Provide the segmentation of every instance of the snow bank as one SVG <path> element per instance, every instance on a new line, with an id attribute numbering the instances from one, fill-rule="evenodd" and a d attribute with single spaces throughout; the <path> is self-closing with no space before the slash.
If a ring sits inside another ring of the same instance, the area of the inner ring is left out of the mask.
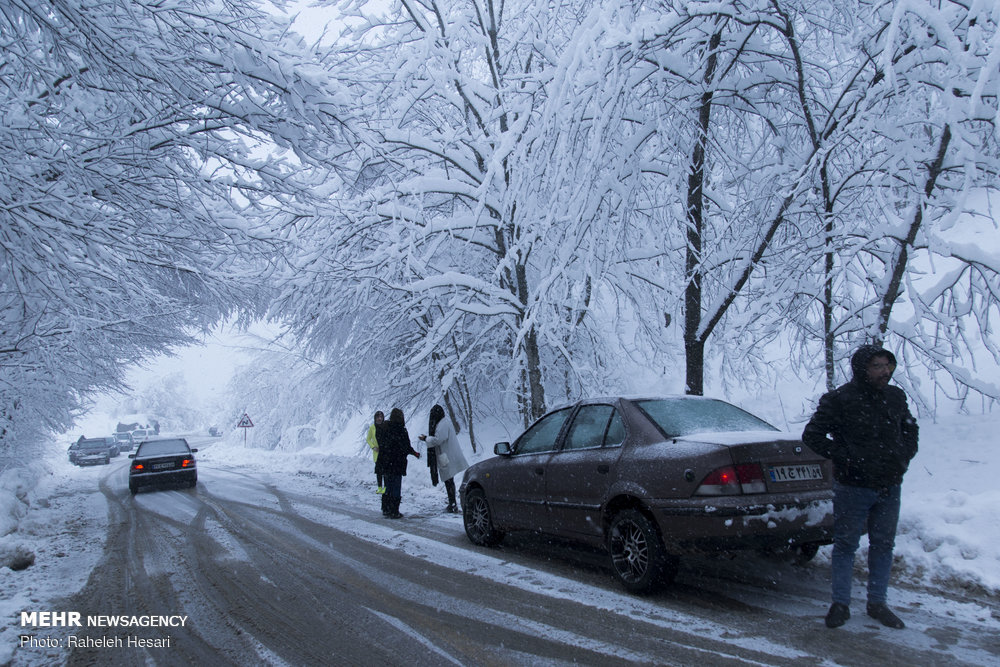
<path id="1" fill-rule="evenodd" d="M 919 450 L 904 480 L 902 507 L 896 545 L 896 556 L 906 574 L 927 583 L 950 583 L 979 586 L 991 591 L 1000 591 L 1000 522 L 995 511 L 1000 505 L 1000 492 L 995 483 L 1000 477 L 1000 448 L 995 435 L 1000 431 L 1000 416 L 993 415 L 943 417 L 937 423 L 921 422 Z"/>
<path id="2" fill-rule="evenodd" d="M 21 519 L 27 514 L 32 502 L 33 493 L 40 479 L 51 473 L 43 463 L 33 462 L 27 465 L 15 465 L 4 469 L 0 476 L 0 537 L 7 536 L 16 530 Z M 0 559 L 0 565 L 5 564 Z"/>

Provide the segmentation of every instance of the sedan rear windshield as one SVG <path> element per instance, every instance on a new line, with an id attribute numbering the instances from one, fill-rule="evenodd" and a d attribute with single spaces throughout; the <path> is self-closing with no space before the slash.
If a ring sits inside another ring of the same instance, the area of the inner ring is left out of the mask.
<path id="1" fill-rule="evenodd" d="M 674 398 L 636 401 L 636 405 L 660 428 L 668 438 L 701 433 L 743 431 L 774 431 L 778 430 L 770 424 L 735 406 L 719 400 L 696 398 Z"/>
<path id="2" fill-rule="evenodd" d="M 143 442 L 136 454 L 136 457 L 145 456 L 161 456 L 179 454 L 187 455 L 191 453 L 188 445 L 185 440 L 175 440 L 155 440 Z"/>

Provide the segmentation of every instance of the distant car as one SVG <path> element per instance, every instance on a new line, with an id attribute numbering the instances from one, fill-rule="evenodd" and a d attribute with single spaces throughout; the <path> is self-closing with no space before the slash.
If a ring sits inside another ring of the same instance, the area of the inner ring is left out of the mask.
<path id="1" fill-rule="evenodd" d="M 105 438 L 86 438 L 81 436 L 76 442 L 72 443 L 68 451 L 68 457 L 70 462 L 79 466 L 99 464 L 109 464 L 112 457 L 111 448 Z"/>
<path id="2" fill-rule="evenodd" d="M 194 454 L 199 450 L 190 448 L 186 440 L 182 438 L 165 438 L 161 439 L 147 439 L 140 443 L 134 453 L 128 455 L 132 462 L 129 469 L 129 490 L 134 496 L 142 486 L 159 486 L 176 485 L 194 487 L 197 483 L 197 472 Z"/>
<path id="3" fill-rule="evenodd" d="M 612 573 L 626 589 L 640 594 L 674 580 L 680 555 L 757 548 L 799 548 L 806 559 L 814 556 L 819 545 L 832 541 L 832 471 L 830 462 L 813 453 L 799 439 L 724 401 L 692 396 L 667 396 L 651 398 L 601 398 L 582 401 L 544 415 L 514 441 L 495 444 L 495 456 L 467 468 L 461 487 L 465 530 L 469 539 L 476 545 L 496 545 L 508 531 L 527 530 L 581 541 L 607 550 Z"/>
<path id="4" fill-rule="evenodd" d="M 121 449 L 115 436 L 106 436 L 105 439 L 109 449 L 111 457 L 118 457 L 121 453 Z"/>
<path id="5" fill-rule="evenodd" d="M 148 429 L 136 429 L 131 432 L 132 439 L 135 446 L 139 445 L 144 439 L 151 437 L 154 435 L 153 431 Z"/>
<path id="6" fill-rule="evenodd" d="M 208 432 L 211 437 L 219 437 L 222 435 L 221 430 L 219 427 L 213 426 L 214 427 L 210 427 Z"/>
<path id="7" fill-rule="evenodd" d="M 116 432 L 114 435 L 115 440 L 119 445 L 120 451 L 131 451 L 134 446 L 134 441 L 131 432 Z"/>

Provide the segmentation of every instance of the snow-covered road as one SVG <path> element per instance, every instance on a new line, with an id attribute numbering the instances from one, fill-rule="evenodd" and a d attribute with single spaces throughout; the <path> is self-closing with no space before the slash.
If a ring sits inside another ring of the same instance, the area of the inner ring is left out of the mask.
<path id="1" fill-rule="evenodd" d="M 375 498 L 350 492 L 359 485 L 352 475 L 315 477 L 308 469 L 276 475 L 258 466 L 238 466 L 212 457 L 210 446 L 204 453 L 198 489 L 128 494 L 124 460 L 76 476 L 99 483 L 68 485 L 60 501 L 77 508 L 106 504 L 106 520 L 94 512 L 62 512 L 67 525 L 47 525 L 55 541 L 106 532 L 90 577 L 78 594 L 44 608 L 80 613 L 83 619 L 102 616 L 186 618 L 183 626 L 42 628 L 30 630 L 38 645 L 17 647 L 12 654 L 12 665 L 76 664 L 422 664 L 502 665 L 577 664 L 980 665 L 1000 662 L 1000 621 L 987 602 L 919 588 L 894 587 L 893 602 L 909 625 L 904 631 L 886 630 L 857 610 L 846 627 L 831 632 L 821 625 L 828 598 L 827 567 L 794 564 L 789 558 L 756 556 L 686 560 L 675 586 L 652 597 L 634 597 L 619 590 L 597 554 L 528 536 L 512 536 L 501 549 L 476 549 L 465 539 L 460 516 L 441 513 L 438 495 L 410 497 L 400 522 L 381 518 Z"/>

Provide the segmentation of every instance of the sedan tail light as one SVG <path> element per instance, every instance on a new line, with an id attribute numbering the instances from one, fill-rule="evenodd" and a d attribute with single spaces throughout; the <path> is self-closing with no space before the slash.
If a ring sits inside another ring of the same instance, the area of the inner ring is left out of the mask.
<path id="1" fill-rule="evenodd" d="M 758 463 L 720 467 L 707 475 L 697 489 L 694 495 L 705 496 L 735 495 L 761 493 L 767 492 L 762 469 Z"/>

